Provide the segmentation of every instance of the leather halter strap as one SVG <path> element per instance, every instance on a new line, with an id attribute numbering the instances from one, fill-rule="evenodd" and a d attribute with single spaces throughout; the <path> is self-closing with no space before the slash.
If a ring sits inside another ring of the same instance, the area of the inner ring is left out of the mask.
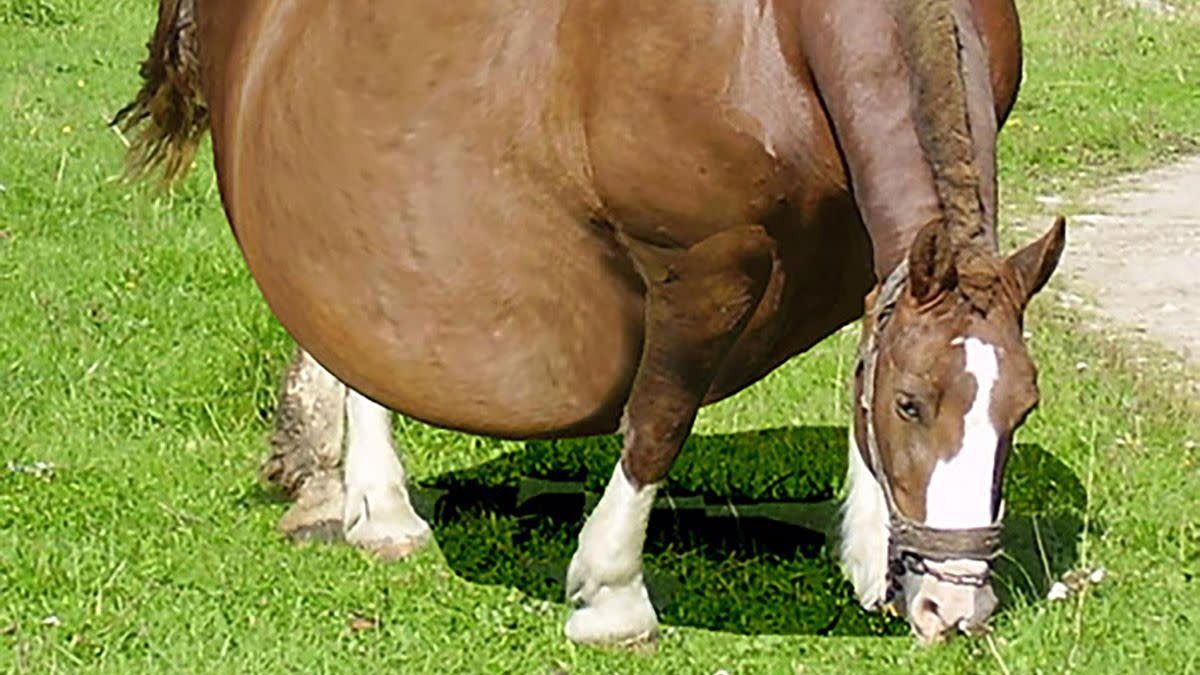
<path id="1" fill-rule="evenodd" d="M 861 348 L 858 356 L 862 379 L 862 391 L 858 404 L 864 413 L 868 467 L 881 487 L 889 513 L 889 576 L 893 587 L 898 581 L 898 576 L 906 571 L 931 575 L 943 581 L 964 585 L 983 586 L 987 581 L 987 572 L 977 575 L 942 572 L 929 567 L 926 562 L 961 559 L 991 562 L 1001 553 L 1000 538 L 1004 506 L 1002 501 L 996 520 L 988 526 L 976 528 L 952 529 L 931 528 L 904 515 L 897 506 L 892 487 L 883 470 L 876 434 L 873 407 L 880 338 L 892 315 L 908 278 L 908 262 L 906 258 L 892 272 L 884 282 L 870 311 L 874 321 L 873 328 Z"/>

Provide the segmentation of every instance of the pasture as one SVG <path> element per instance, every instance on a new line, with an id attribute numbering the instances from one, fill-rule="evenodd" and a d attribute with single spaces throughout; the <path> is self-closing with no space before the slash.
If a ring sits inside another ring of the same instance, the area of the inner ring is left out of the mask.
<path id="1" fill-rule="evenodd" d="M 718 672 L 1189 672 L 1200 670 L 1200 580 L 1200 413 L 1174 361 L 1149 345 L 1103 331 L 1048 292 L 1035 301 L 1029 319 L 1031 352 L 1041 367 L 1042 406 L 1022 431 L 1009 471 L 1007 557 L 998 574 L 1003 605 L 989 637 L 920 650 L 902 623 L 860 611 L 820 533 L 834 524 L 833 500 L 842 484 L 855 328 L 849 327 L 733 399 L 705 410 L 667 486 L 674 506 L 658 511 L 648 541 L 647 574 L 665 629 L 654 654 L 577 648 L 563 637 L 562 575 L 584 513 L 617 459 L 613 438 L 547 443 L 495 442 L 398 420 L 396 434 L 438 542 L 408 561 L 384 566 L 347 547 L 291 546 L 273 530 L 285 504 L 256 480 L 290 343 L 261 300 L 224 220 L 206 146 L 195 172 L 170 195 L 118 183 L 123 142 L 105 123 L 132 96 L 156 9 L 150 0 L 0 0 L 0 670 L 16 672 Z M 1057 208 L 1071 214 L 1075 198 L 1105 179 L 1200 149 L 1200 1 L 1177 0 L 1168 16 L 1109 0 L 1028 0 L 1020 3 L 1026 44 L 1026 78 L 1016 110 L 1001 137 L 1002 226 L 1006 250 L 1045 228 Z M 1047 589 L 1066 572 L 1106 569 L 1105 581 L 1056 603 L 1045 600 Z"/>

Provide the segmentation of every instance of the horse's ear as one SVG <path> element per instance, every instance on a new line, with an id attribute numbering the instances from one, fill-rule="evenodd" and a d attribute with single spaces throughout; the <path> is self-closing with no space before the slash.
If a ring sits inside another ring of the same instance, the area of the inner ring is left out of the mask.
<path id="1" fill-rule="evenodd" d="M 1065 246 L 1065 218 L 1059 215 L 1048 232 L 1038 239 L 1010 255 L 1005 262 L 1015 275 L 1021 285 L 1024 303 L 1028 303 L 1032 296 L 1042 289 L 1056 269 Z"/>
<path id="2" fill-rule="evenodd" d="M 909 291 L 918 304 L 925 304 L 944 292 L 952 289 L 956 282 L 956 271 L 954 261 L 954 254 L 945 225 L 940 218 L 927 224 L 918 232 L 909 253 Z"/>

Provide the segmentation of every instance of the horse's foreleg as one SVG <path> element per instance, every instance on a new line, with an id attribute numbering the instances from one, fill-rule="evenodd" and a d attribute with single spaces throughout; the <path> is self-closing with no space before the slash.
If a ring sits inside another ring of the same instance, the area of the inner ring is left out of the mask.
<path id="1" fill-rule="evenodd" d="M 271 440 L 271 452 L 259 470 L 263 479 L 278 486 L 296 501 L 279 522 L 279 529 L 293 539 L 341 540 L 342 532 L 343 493 L 340 465 L 345 427 L 345 408 L 346 387 L 302 349 L 298 349 L 284 377 L 276 419 L 276 428 Z"/>
<path id="2" fill-rule="evenodd" d="M 346 402 L 348 429 L 346 459 L 344 469 L 345 501 L 343 524 L 346 539 L 349 543 L 372 552 L 385 559 L 396 559 L 404 557 L 428 541 L 431 533 L 430 526 L 414 511 L 407 489 L 405 471 L 392 443 L 390 421 L 390 411 L 351 389 Z"/>
<path id="3" fill-rule="evenodd" d="M 625 409 L 623 454 L 603 495 L 581 531 L 578 548 L 568 569 L 567 596 L 581 606 L 569 617 L 565 630 L 571 640 L 584 643 L 617 644 L 637 641 L 654 635 L 658 622 L 643 581 L 641 558 L 648 520 L 656 491 L 689 433 L 698 410 L 724 358 L 756 308 L 771 274 L 773 242 L 761 228 L 748 226 L 722 232 L 681 253 L 636 256 L 647 287 L 645 340 L 641 362 Z"/>

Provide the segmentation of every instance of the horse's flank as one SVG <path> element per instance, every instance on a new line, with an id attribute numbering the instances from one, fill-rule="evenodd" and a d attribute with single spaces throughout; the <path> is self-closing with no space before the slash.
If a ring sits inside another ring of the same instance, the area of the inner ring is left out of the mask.
<path id="1" fill-rule="evenodd" d="M 906 59 L 913 68 L 914 95 L 920 106 L 921 139 L 935 173 L 939 193 L 949 221 L 960 224 L 960 243 L 966 244 L 984 234 L 969 224 L 979 222 L 980 180 L 974 161 L 961 60 L 958 52 L 947 49 L 951 35 L 954 46 L 961 47 L 961 37 L 950 0 L 903 0 L 897 4 L 896 15 L 906 47 Z M 163 182 L 172 184 L 188 173 L 199 142 L 209 127 L 209 117 L 201 87 L 199 46 L 193 0 L 160 0 L 157 23 L 139 72 L 144 82 L 134 99 L 116 114 L 112 123 L 127 132 L 136 131 L 126 156 L 127 175 L 137 180 L 161 168 Z M 1012 88 L 1002 98 L 1012 99 L 1017 83 L 992 82 Z M 997 108 L 998 115 L 1007 114 L 1007 107 Z"/>

